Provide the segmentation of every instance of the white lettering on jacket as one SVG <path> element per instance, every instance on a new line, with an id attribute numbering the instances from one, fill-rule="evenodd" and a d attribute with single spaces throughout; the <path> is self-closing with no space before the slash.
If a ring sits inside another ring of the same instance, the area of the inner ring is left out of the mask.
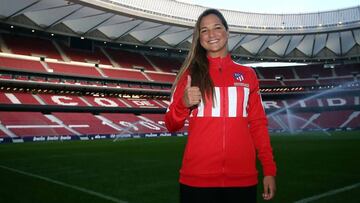
<path id="1" fill-rule="evenodd" d="M 193 111 L 191 116 L 196 117 L 247 117 L 247 108 L 249 96 L 249 88 L 240 86 L 232 86 L 230 87 L 222 87 L 224 88 L 216 87 L 214 89 L 214 101 L 207 100 L 205 106 L 203 101 L 199 104 L 198 108 Z"/>

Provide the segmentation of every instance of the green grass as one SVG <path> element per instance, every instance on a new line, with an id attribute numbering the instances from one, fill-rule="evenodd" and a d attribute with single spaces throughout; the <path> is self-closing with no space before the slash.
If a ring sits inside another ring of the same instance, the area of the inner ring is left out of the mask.
<path id="1" fill-rule="evenodd" d="M 122 140 L 115 142 L 111 140 L 33 143 L 11 144 L 0 144 L 0 165 L 12 168 L 90 190 L 131 203 L 178 203 L 178 172 L 186 139 L 185 137 L 161 137 L 163 138 L 135 139 Z M 311 133 L 293 136 L 276 135 L 271 138 L 278 167 L 277 190 L 276 198 L 269 202 L 288 203 L 360 182 L 360 158 L 360 132 L 336 132 L 329 136 L 323 134 Z M 108 200 L 67 187 L 4 169 L 0 167 L 0 202 L 55 202 L 113 202 Z M 313 202 L 344 202 L 351 203 L 360 202 L 359 191 L 360 187 L 324 198 Z M 261 188 L 259 186 L 259 202 L 262 202 L 260 198 Z"/>

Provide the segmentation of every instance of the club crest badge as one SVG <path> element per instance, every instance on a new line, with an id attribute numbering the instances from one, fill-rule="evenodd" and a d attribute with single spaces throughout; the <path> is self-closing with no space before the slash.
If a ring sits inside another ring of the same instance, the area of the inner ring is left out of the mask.
<path id="1" fill-rule="evenodd" d="M 244 79 L 244 77 L 242 73 L 234 73 L 234 79 L 239 82 L 242 82 Z"/>

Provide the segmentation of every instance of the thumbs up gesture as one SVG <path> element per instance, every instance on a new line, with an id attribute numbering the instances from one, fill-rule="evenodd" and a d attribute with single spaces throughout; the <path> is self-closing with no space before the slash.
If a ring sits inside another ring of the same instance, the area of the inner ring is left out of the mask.
<path id="1" fill-rule="evenodd" d="M 200 87 L 192 86 L 191 85 L 191 77 L 192 76 L 188 75 L 187 82 L 187 84 L 184 91 L 183 100 L 186 107 L 189 108 L 193 106 L 198 105 L 201 101 L 202 98 L 200 89 L 198 88 Z"/>

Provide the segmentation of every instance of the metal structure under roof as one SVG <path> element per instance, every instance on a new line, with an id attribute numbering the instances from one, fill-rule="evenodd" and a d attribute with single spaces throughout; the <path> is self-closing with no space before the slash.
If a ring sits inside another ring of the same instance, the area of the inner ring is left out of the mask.
<path id="1" fill-rule="evenodd" d="M 9 25 L 24 27 L 45 32 L 110 42 L 162 48 L 185 50 L 189 48 L 192 40 L 193 27 L 198 16 L 206 7 L 184 3 L 172 0 L 159 0 L 155 1 L 141 0 L 68 0 L 1 0 L 0 5 L 0 22 Z M 227 10 L 221 10 L 229 23 L 230 31 L 228 46 L 233 55 L 258 60 L 304 60 L 308 61 L 360 58 L 360 7 L 349 8 L 323 12 L 298 14 L 269 14 L 251 13 Z"/>

